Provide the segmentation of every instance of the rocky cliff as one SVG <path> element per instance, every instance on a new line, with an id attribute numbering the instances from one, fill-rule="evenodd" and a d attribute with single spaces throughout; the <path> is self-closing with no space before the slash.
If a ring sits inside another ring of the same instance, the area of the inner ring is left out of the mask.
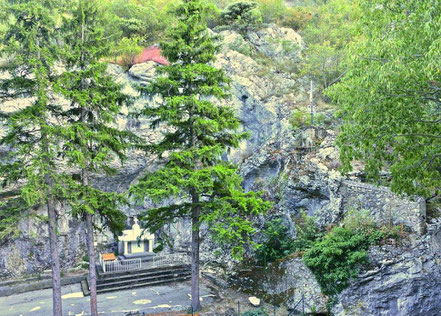
<path id="1" fill-rule="evenodd" d="M 244 128 L 252 136 L 237 149 L 227 153 L 229 159 L 239 164 L 245 188 L 264 190 L 267 197 L 274 201 L 274 208 L 268 216 L 281 216 L 295 237 L 295 223 L 302 211 L 315 216 L 320 227 L 337 223 L 353 208 L 367 209 L 378 223 L 403 224 L 414 238 L 414 242 L 405 249 L 393 246 L 389 249 L 372 249 L 371 254 L 374 269 L 365 273 L 339 296 L 340 303 L 334 308 L 338 315 L 428 315 L 437 309 L 441 311 L 440 300 L 440 229 L 438 225 L 425 235 L 426 208 L 424 200 L 398 197 L 385 188 L 380 188 L 361 182 L 357 176 L 343 177 L 338 171 L 338 151 L 334 144 L 336 135 L 332 119 L 332 108 L 322 103 L 316 110 L 331 123 L 320 126 L 292 128 L 290 121 L 291 113 L 297 109 L 306 109 L 308 103 L 307 82 L 296 77 L 292 71 L 301 61 L 304 45 L 300 36 L 291 29 L 273 26 L 243 35 L 230 31 L 221 31 L 222 47 L 214 66 L 223 68 L 232 80 L 231 99 L 227 101 L 237 112 Z M 50 266 L 46 226 L 25 221 L 20 226 L 22 233 L 19 238 L 0 246 L 0 276 L 12 277 L 27 273 L 38 273 Z M 324 310 L 326 301 L 312 275 L 298 258 L 283 261 L 266 280 L 260 280 L 263 290 L 270 295 L 283 294 L 285 304 L 292 307 L 305 292 L 308 310 Z M 82 224 L 67 215 L 59 219 L 62 266 L 66 268 L 77 265 L 85 251 Z M 113 178 L 95 175 L 94 184 L 106 190 L 123 192 L 142 171 L 157 166 L 155 161 L 132 152 L 128 161 Z M 124 86 L 127 93 L 138 96 L 133 84 L 146 84 L 154 77 L 157 65 L 152 61 L 132 66 L 127 72 L 115 65 L 109 65 L 109 72 Z M 151 131 L 146 120 L 129 118 L 127 109 L 115 120 L 120 129 L 130 129 L 153 142 L 160 137 L 160 131 Z M 174 236 L 176 248 L 186 249 L 190 233 L 189 225 L 185 220 L 167 228 Z M 204 245 L 202 257 L 208 263 L 235 265 L 234 261 L 221 261 L 212 255 L 213 245 Z M 98 235 L 97 242 L 109 247 L 113 241 L 112 236 Z M 128 216 L 135 215 L 142 209 L 150 206 L 148 202 L 143 206 L 125 209 Z M 140 107 L 146 102 L 161 102 L 157 97 L 149 99 L 139 99 L 134 106 Z M 262 216 L 256 224 L 262 226 L 265 220 Z"/>

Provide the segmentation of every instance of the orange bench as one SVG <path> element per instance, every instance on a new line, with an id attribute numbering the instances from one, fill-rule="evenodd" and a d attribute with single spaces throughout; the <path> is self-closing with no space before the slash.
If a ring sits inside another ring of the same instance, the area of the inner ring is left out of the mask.
<path id="1" fill-rule="evenodd" d="M 104 253 L 106 254 L 102 254 L 103 261 L 112 261 L 116 260 L 116 257 L 114 253 Z"/>

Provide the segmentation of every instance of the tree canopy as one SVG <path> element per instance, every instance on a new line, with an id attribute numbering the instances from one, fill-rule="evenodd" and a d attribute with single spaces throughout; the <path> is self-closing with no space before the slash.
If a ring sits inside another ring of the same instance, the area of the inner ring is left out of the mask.
<path id="1" fill-rule="evenodd" d="M 58 114 L 62 106 L 59 99 L 54 96 L 53 91 L 56 75 L 55 64 L 59 50 L 55 39 L 59 27 L 58 8 L 55 1 L 29 1 L 8 1 L 1 7 L 4 17 L 8 18 L 0 44 L 0 56 L 9 60 L 1 66 L 0 72 L 3 76 L 0 81 L 0 98 L 1 104 L 0 117 L 5 133 L 0 140 L 0 145 L 8 146 L 8 151 L 0 165 L 0 174 L 3 184 L 10 192 L 19 191 L 20 197 L 6 193 L 7 200 L 0 211 L 0 227 L 5 227 L 5 223 L 14 227 L 24 214 L 29 215 L 29 209 L 41 205 L 47 207 L 47 216 L 52 272 L 53 298 L 53 315 L 62 315 L 61 296 L 60 263 L 58 255 L 57 220 L 57 212 L 54 202 L 62 200 L 68 196 L 65 184 L 67 177 L 60 169 L 58 154 L 62 127 L 59 123 Z M 13 102 L 24 97 L 29 98 L 17 104 Z M 1 232 L 5 237 L 11 234 Z"/>
<path id="2" fill-rule="evenodd" d="M 348 63 L 348 72 L 340 83 L 330 88 L 328 93 L 340 106 L 340 115 L 344 121 L 338 140 L 341 151 L 341 159 L 344 165 L 344 171 L 350 171 L 352 160 L 364 160 L 368 177 L 377 181 L 382 170 L 388 169 L 392 175 L 391 188 L 396 191 L 427 196 L 438 194 L 441 187 L 441 153 L 439 149 L 441 144 L 440 132 L 441 128 L 441 75 L 439 62 L 441 53 L 441 7 L 429 0 L 391 1 L 376 0 L 374 1 L 361 1 L 362 18 L 359 26 L 360 42 L 353 46 Z"/>

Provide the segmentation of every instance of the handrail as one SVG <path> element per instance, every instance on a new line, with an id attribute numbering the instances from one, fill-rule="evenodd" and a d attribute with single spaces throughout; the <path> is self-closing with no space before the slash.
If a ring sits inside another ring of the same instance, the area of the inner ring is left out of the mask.
<path id="1" fill-rule="evenodd" d="M 141 258 L 131 259 L 118 260 L 110 262 L 102 262 L 102 268 L 104 273 L 111 273 L 123 271 L 128 271 L 142 269 L 155 268 L 169 266 L 186 264 L 190 264 L 190 259 L 188 255 L 184 254 L 169 254 L 167 255 L 157 256 L 153 257 L 151 261 L 142 261 Z"/>
<path id="2" fill-rule="evenodd" d="M 108 262 L 104 262 L 102 266 L 103 267 L 103 271 L 104 273 L 108 273 L 122 271 L 126 271 L 135 270 L 141 268 L 141 259 L 139 258 L 135 258 L 137 259 L 119 260 Z"/>

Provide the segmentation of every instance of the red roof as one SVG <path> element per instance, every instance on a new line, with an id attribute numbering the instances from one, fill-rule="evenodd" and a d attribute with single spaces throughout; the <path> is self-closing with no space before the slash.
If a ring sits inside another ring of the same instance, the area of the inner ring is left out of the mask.
<path id="1" fill-rule="evenodd" d="M 161 55 L 161 51 L 157 45 L 153 45 L 152 47 L 146 48 L 142 51 L 142 53 L 135 57 L 134 62 L 136 64 L 137 64 L 149 61 L 153 61 L 159 64 L 164 65 L 168 65 L 170 64 L 168 60 L 164 57 Z"/>

